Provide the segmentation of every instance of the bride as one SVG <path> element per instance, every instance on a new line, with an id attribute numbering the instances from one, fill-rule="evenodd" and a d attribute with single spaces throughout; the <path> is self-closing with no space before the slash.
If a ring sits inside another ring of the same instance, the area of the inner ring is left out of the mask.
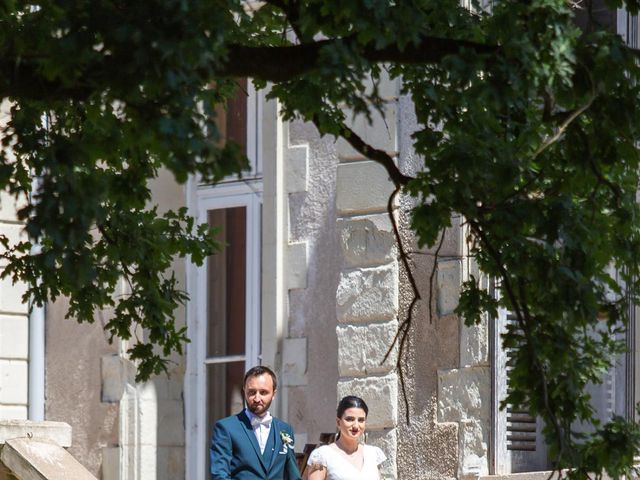
<path id="1" fill-rule="evenodd" d="M 307 480 L 381 480 L 379 465 L 387 459 L 382 450 L 377 447 L 363 444 L 359 441 L 365 431 L 368 408 L 364 400 L 355 396 L 346 396 L 339 402 L 337 410 L 337 419 L 338 435 L 335 442 L 328 445 L 320 446 L 312 452 L 307 462 L 309 474 Z"/>

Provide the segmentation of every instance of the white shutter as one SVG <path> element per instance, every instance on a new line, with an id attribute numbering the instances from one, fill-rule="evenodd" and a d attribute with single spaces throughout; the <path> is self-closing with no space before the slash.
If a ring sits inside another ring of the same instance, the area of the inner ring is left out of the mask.
<path id="1" fill-rule="evenodd" d="M 614 415 L 628 417 L 628 393 L 627 370 L 628 359 L 626 354 L 623 353 L 614 357 L 612 366 L 605 372 L 601 378 L 602 383 L 595 384 L 591 383 L 586 386 L 586 390 L 591 397 L 590 403 L 594 410 L 594 415 L 603 425 L 611 420 Z M 587 425 L 578 423 L 572 427 L 574 431 L 585 433 L 593 432 L 595 428 L 591 425 Z"/>
<path id="2" fill-rule="evenodd" d="M 617 21 L 616 30 L 630 47 L 635 48 L 639 48 L 638 27 L 638 20 L 637 16 L 631 14 L 624 9 L 617 9 Z"/>
<path id="3" fill-rule="evenodd" d="M 632 379 L 631 374 L 633 354 L 622 353 L 612 358 L 612 366 L 601 377 L 601 383 L 595 384 L 591 383 L 586 386 L 586 390 L 591 397 L 590 403 L 594 410 L 595 416 L 602 424 L 607 423 L 615 415 L 633 419 L 633 407 L 631 383 Z M 634 328 L 633 321 L 635 308 L 629 308 L 629 320 L 627 332 L 618 334 L 617 340 L 624 342 L 630 347 Z M 596 325 L 590 333 L 595 338 L 602 334 L 606 333 L 607 326 L 604 320 Z M 619 285 L 625 285 L 618 271 L 610 266 L 609 272 Z M 574 429 L 579 432 L 590 432 L 595 429 L 590 425 L 577 424 Z M 609 292 L 610 300 L 615 300 L 616 296 L 613 292 Z M 628 348 L 629 352 L 633 352 L 633 348 Z"/>
<path id="4" fill-rule="evenodd" d="M 495 474 L 504 474 L 547 470 L 549 465 L 547 449 L 542 432 L 543 423 L 540 418 L 533 417 L 525 411 L 517 410 L 508 405 L 505 409 L 500 410 L 499 405 L 509 392 L 508 375 L 510 367 L 510 351 L 502 347 L 501 335 L 505 332 L 509 324 L 514 325 L 516 320 L 512 314 L 505 310 L 501 310 L 494 324 L 493 343 L 494 358 L 493 367 L 494 389 L 493 413 L 494 423 L 493 446 L 493 462 Z"/>

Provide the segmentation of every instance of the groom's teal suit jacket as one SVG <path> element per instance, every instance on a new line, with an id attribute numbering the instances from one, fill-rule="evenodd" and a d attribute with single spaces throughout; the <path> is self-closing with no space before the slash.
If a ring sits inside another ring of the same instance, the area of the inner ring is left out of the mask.
<path id="1" fill-rule="evenodd" d="M 300 480 L 301 476 L 298 470 L 293 449 L 283 444 L 282 435 L 287 434 L 293 441 L 294 435 L 290 425 L 274 417 L 272 421 L 269 438 L 263 455 L 261 451 L 249 419 L 244 412 L 219 420 L 215 425 L 210 452 L 211 462 L 211 472 L 213 480 Z"/>

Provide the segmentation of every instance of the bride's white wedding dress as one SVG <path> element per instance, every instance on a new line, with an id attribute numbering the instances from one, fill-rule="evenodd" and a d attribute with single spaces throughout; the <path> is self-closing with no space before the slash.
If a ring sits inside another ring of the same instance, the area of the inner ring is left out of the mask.
<path id="1" fill-rule="evenodd" d="M 349 462 L 344 453 L 335 446 L 331 445 L 323 445 L 314 450 L 309 457 L 306 465 L 321 464 L 327 468 L 327 475 L 326 480 L 376 480 L 379 478 L 378 471 L 378 465 L 385 461 L 386 457 L 382 451 L 378 447 L 367 445 L 363 445 L 364 449 L 363 455 L 364 459 L 362 469 L 358 470 L 353 464 Z"/>

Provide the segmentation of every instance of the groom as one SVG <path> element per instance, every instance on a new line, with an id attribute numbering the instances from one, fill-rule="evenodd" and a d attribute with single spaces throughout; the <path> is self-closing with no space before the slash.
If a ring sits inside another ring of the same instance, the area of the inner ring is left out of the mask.
<path id="1" fill-rule="evenodd" d="M 290 425 L 272 416 L 268 411 L 277 389 L 277 380 L 273 371 L 263 366 L 252 367 L 244 376 L 243 393 L 247 407 L 239 414 L 221 419 L 215 425 L 210 452 L 212 480 L 300 480 L 301 476 L 297 467 L 294 450 L 294 434 Z"/>

